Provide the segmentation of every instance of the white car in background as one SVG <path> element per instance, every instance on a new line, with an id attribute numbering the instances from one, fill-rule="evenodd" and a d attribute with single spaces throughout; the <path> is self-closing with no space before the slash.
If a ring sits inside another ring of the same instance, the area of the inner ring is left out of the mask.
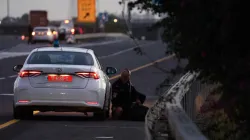
<path id="1" fill-rule="evenodd" d="M 75 34 L 74 23 L 72 20 L 66 20 L 62 21 L 59 27 L 59 38 L 60 40 L 64 40 L 68 38 L 68 36 L 73 35 Z"/>
<path id="2" fill-rule="evenodd" d="M 98 60 L 93 51 L 94 50 L 89 49 L 66 47 L 60 47 L 56 48 L 52 47 L 36 48 L 29 54 L 23 65 L 17 65 L 13 67 L 13 70 L 19 73 L 19 74 L 14 83 L 14 94 L 13 115 L 15 119 L 25 119 L 33 116 L 33 111 L 37 111 L 44 112 L 48 111 L 63 112 L 94 112 L 94 117 L 103 120 L 109 116 L 110 103 L 111 97 L 111 84 L 107 75 L 114 74 L 118 71 L 112 67 L 107 67 L 105 73 L 103 70 Z"/>
<path id="3" fill-rule="evenodd" d="M 36 27 L 33 29 L 32 36 L 32 42 L 33 44 L 39 42 L 46 42 L 53 43 L 54 39 L 57 38 L 58 38 L 58 33 L 56 28 L 54 27 Z"/>

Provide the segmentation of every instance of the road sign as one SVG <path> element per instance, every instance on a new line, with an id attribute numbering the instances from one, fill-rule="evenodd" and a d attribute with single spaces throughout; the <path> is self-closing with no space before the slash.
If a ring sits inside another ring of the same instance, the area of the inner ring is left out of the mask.
<path id="1" fill-rule="evenodd" d="M 92 22 L 90 23 L 96 22 L 96 1 L 94 0 L 78 0 L 78 16 L 77 18 L 78 22 Z"/>
<path id="2" fill-rule="evenodd" d="M 98 15 L 98 19 L 103 21 L 108 22 L 108 13 L 104 12 L 106 13 L 99 13 Z"/>
<path id="3" fill-rule="evenodd" d="M 105 17 L 105 22 L 108 22 L 108 13 L 106 12 L 105 11 L 103 16 Z"/>
<path id="4" fill-rule="evenodd" d="M 98 13 L 98 19 L 101 20 L 103 15 L 103 13 Z"/>

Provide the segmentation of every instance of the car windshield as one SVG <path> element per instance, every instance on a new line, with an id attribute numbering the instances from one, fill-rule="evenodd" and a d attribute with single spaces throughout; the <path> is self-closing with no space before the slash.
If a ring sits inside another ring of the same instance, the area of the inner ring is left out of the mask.
<path id="1" fill-rule="evenodd" d="M 61 22 L 60 27 L 69 28 L 73 27 L 73 25 L 72 21 L 69 21 L 69 23 Z"/>
<path id="2" fill-rule="evenodd" d="M 77 52 L 55 51 L 40 51 L 38 52 L 34 52 L 29 58 L 27 62 L 27 64 L 56 64 L 73 65 L 93 65 L 94 63 L 92 56 L 88 53 Z"/>

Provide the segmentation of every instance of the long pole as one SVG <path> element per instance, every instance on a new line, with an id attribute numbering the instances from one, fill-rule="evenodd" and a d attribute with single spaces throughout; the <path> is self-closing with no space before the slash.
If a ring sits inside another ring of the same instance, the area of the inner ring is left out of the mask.
<path id="1" fill-rule="evenodd" d="M 98 0 L 96 0 L 96 15 L 98 15 L 100 11 L 100 1 Z"/>
<path id="2" fill-rule="evenodd" d="M 10 0 L 7 0 L 7 17 L 10 17 Z"/>

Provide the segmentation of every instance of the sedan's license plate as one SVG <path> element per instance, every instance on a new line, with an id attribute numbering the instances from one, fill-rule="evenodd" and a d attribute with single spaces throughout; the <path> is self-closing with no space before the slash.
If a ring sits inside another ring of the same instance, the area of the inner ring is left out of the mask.
<path id="1" fill-rule="evenodd" d="M 48 75 L 48 78 L 47 78 L 49 82 L 72 82 L 73 79 L 71 75 Z"/>

